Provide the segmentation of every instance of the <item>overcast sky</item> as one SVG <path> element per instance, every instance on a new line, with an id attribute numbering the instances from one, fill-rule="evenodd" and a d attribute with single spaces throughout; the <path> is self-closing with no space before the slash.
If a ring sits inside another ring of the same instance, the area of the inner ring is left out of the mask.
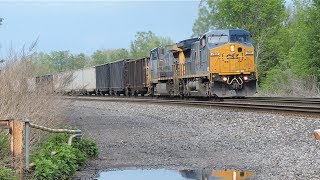
<path id="1" fill-rule="evenodd" d="M 0 28 L 0 58 L 5 56 L 10 48 L 19 49 L 25 44 L 28 45 L 39 37 L 38 51 L 50 52 L 56 50 L 69 50 L 73 53 L 78 53 L 83 52 L 89 55 L 97 49 L 114 48 L 129 48 L 130 41 L 134 39 L 137 31 L 146 31 L 150 30 L 157 35 L 169 37 L 175 41 L 179 41 L 188 38 L 192 35 L 192 26 L 197 17 L 199 1 L 135 1 L 131 0 L 123 1 L 77 1 L 73 0 L 65 1 L 59 1 L 55 0 L 47 1 L 0 1 L 0 17 L 4 18 L 3 24 Z"/>

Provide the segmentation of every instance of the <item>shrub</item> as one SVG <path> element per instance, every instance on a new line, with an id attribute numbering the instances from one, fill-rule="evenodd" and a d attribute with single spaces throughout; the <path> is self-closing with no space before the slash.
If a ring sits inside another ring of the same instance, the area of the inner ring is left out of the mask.
<path id="1" fill-rule="evenodd" d="M 94 141 L 83 138 L 79 138 L 75 140 L 72 146 L 67 145 L 67 141 L 69 136 L 66 134 L 56 134 L 52 135 L 49 135 L 39 147 L 36 152 L 31 159 L 35 162 L 34 179 L 68 179 L 78 170 L 81 165 L 83 165 L 88 158 L 96 156 L 98 152 L 96 144 Z"/>
<path id="2" fill-rule="evenodd" d="M 265 79 L 261 84 L 259 92 L 260 95 L 269 96 L 282 96 L 305 97 L 319 97 L 320 95 L 320 88 L 319 83 L 315 77 L 301 77 L 303 76 L 297 77 L 299 76 L 294 75 L 290 69 L 284 70 L 280 68 L 275 68 L 269 71 L 268 71 L 267 75 Z"/>
<path id="3" fill-rule="evenodd" d="M 82 138 L 80 139 L 76 139 L 72 145 L 73 147 L 77 149 L 81 149 L 81 151 L 85 153 L 87 157 L 96 157 L 98 154 L 98 149 L 95 142 L 92 140 Z"/>

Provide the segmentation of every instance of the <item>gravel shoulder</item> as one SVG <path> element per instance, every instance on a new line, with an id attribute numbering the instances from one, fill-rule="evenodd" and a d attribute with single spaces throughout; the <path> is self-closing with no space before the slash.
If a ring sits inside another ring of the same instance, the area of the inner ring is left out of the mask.
<path id="1" fill-rule="evenodd" d="M 314 140 L 313 130 L 320 128 L 320 118 L 310 118 L 290 116 L 261 112 L 235 111 L 224 109 L 183 106 L 135 103 L 90 101 L 71 101 L 70 105 L 65 112 L 70 125 L 80 128 L 86 136 L 94 139 L 98 143 L 100 154 L 98 158 L 89 162 L 77 175 L 74 179 L 92 179 L 99 170 L 143 168 L 157 168 L 180 169 L 190 168 L 195 169 L 204 168 L 221 170 L 222 169 L 232 169 L 256 172 L 255 179 L 320 179 L 320 142 Z"/>

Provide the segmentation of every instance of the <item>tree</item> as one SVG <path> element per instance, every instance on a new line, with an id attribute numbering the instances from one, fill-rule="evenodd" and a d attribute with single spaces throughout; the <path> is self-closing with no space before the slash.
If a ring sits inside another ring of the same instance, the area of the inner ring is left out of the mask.
<path id="1" fill-rule="evenodd" d="M 310 11 L 310 21 L 308 21 L 308 25 L 311 27 L 309 36 L 310 40 L 310 44 L 309 42 L 310 48 L 310 54 L 312 55 L 310 61 L 310 70 L 312 75 L 316 75 L 319 79 L 320 77 L 320 31 L 320 1 L 318 0 L 313 0 L 313 4 Z"/>
<path id="2" fill-rule="evenodd" d="M 66 68 L 70 70 L 75 70 L 83 68 L 87 65 L 88 59 L 85 55 L 84 53 L 79 53 L 81 54 L 72 55 L 69 57 L 66 63 Z"/>
<path id="3" fill-rule="evenodd" d="M 281 22 L 283 22 L 285 11 L 284 0 L 262 0 L 258 1 L 254 0 L 245 0 L 247 1 L 239 0 L 201 0 L 199 7 L 199 16 L 194 25 L 193 30 L 195 35 L 200 35 L 204 33 L 211 28 L 243 28 L 250 31 L 253 36 L 257 36 L 261 35 L 264 31 L 269 30 L 276 26 L 279 26 Z"/>
<path id="4" fill-rule="evenodd" d="M 53 74 L 51 73 L 57 72 L 56 68 L 53 63 L 49 61 L 50 57 L 50 55 L 46 53 L 40 52 L 38 53 L 33 54 L 32 59 L 32 60 L 36 66 L 38 70 L 35 74 L 38 75 Z"/>
<path id="5" fill-rule="evenodd" d="M 250 31 L 253 36 L 255 49 L 256 61 L 257 61 L 263 76 L 266 71 L 278 64 L 279 56 L 280 56 L 278 50 L 279 43 L 274 44 L 270 42 L 276 41 L 277 35 L 284 22 L 286 15 L 285 4 L 284 0 L 245 0 L 247 1 L 239 0 L 201 0 L 199 7 L 199 17 L 195 22 L 193 28 L 193 36 L 197 36 L 202 34 L 211 29 L 222 29 L 241 28 Z"/>
<path id="6" fill-rule="evenodd" d="M 207 0 L 201 0 L 199 4 L 199 8 L 198 17 L 196 21 L 194 23 L 192 30 L 193 30 L 193 34 L 192 37 L 195 37 L 200 36 L 208 31 L 213 28 L 220 28 L 214 26 L 212 21 L 213 16 L 217 14 L 217 12 L 214 12 L 218 10 L 216 6 L 217 5 L 212 3 L 217 3 L 217 1 L 211 2 L 211 8 L 209 5 L 209 1 Z"/>
<path id="7" fill-rule="evenodd" d="M 0 25 L 2 25 L 3 19 L 4 18 L 0 18 Z"/>
<path id="8" fill-rule="evenodd" d="M 114 49 L 98 50 L 93 53 L 92 57 L 93 61 L 92 61 L 91 65 L 95 65 L 102 64 L 115 61 L 117 60 L 124 59 L 129 57 L 129 53 L 128 50 L 121 48 L 123 49 Z"/>
<path id="9" fill-rule="evenodd" d="M 32 58 L 33 62 L 39 67 L 39 72 L 36 73 L 39 75 L 50 74 L 63 71 L 74 70 L 84 68 L 87 64 L 88 66 L 89 58 L 85 56 L 86 55 L 82 53 L 73 55 L 68 51 L 54 51 L 48 54 L 42 52 L 34 54 Z"/>
<path id="10" fill-rule="evenodd" d="M 162 46 L 173 44 L 173 42 L 170 38 L 166 37 L 157 36 L 153 33 L 150 31 L 146 32 L 137 32 L 137 34 L 135 36 L 136 39 L 133 41 L 131 41 L 130 51 L 131 55 L 131 57 L 136 58 L 141 58 L 149 56 L 151 50 L 157 47 Z"/>
<path id="11" fill-rule="evenodd" d="M 310 76 L 315 76 L 320 78 L 320 50 L 319 52 L 320 46 L 320 1 L 316 0 L 311 1 L 295 1 L 296 10 L 295 13 L 295 18 L 292 25 L 292 36 L 295 40 L 289 52 L 289 56 L 290 64 L 295 74 L 305 77 Z"/>

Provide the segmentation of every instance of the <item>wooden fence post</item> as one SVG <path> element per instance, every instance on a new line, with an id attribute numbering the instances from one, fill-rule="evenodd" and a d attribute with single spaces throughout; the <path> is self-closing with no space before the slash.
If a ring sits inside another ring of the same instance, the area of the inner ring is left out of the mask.
<path id="1" fill-rule="evenodd" d="M 23 153 L 22 155 L 23 149 L 23 136 L 24 122 L 20 120 L 11 120 L 10 119 L 9 124 L 11 130 L 10 131 L 11 136 L 10 134 L 11 151 L 12 155 L 16 160 L 17 158 L 19 162 L 18 162 L 20 170 L 20 175 L 19 179 L 22 180 L 23 178 L 24 171 L 23 168 Z"/>
<path id="2" fill-rule="evenodd" d="M 11 145 L 11 151 L 13 156 L 16 157 L 20 156 L 22 155 L 23 147 L 23 132 L 24 122 L 22 121 L 16 120 L 12 120 L 10 121 L 11 135 L 10 139 Z"/>

